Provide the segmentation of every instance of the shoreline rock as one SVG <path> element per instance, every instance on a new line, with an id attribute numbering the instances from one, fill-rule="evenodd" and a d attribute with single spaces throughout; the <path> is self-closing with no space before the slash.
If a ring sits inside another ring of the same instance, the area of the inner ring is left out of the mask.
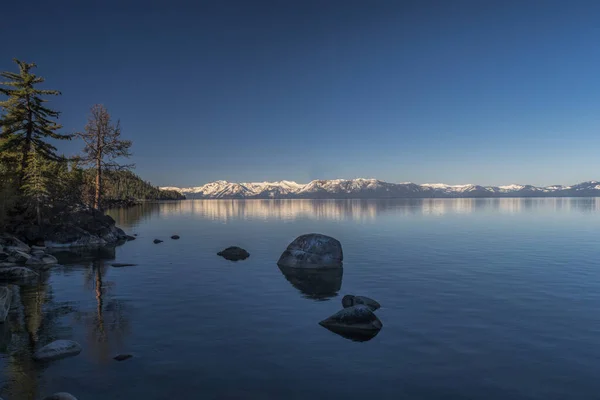
<path id="1" fill-rule="evenodd" d="M 59 392 L 43 398 L 43 400 L 77 400 L 77 398 L 69 393 L 65 392 Z"/>
<path id="2" fill-rule="evenodd" d="M 113 218 L 97 210 L 82 207 L 72 211 L 60 213 L 45 221 L 41 227 L 30 221 L 16 220 L 6 225 L 6 233 L 0 235 L 0 245 L 6 248 L 19 250 L 29 253 L 32 249 L 24 242 L 33 243 L 36 247 L 49 248 L 74 247 L 93 247 L 119 243 L 128 240 L 128 235 L 121 229 L 116 226 Z"/>
<path id="3" fill-rule="evenodd" d="M 12 293 L 7 286 L 2 286 L 0 289 L 0 323 L 4 323 L 6 319 L 10 309 L 12 297 Z"/>

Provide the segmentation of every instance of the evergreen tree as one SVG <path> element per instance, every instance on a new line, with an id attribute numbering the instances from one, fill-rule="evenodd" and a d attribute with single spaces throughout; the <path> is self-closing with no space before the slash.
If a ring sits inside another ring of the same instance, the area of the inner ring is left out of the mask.
<path id="1" fill-rule="evenodd" d="M 119 164 L 116 160 L 121 157 L 130 157 L 130 153 L 131 141 L 121 139 L 121 130 L 119 120 L 116 125 L 112 124 L 110 115 L 104 106 L 97 104 L 92 107 L 90 116 L 83 132 L 79 132 L 75 135 L 85 142 L 84 154 L 79 160 L 84 164 L 93 165 L 95 172 L 95 185 L 93 207 L 96 209 L 102 209 L 103 181 L 103 171 L 126 170 L 132 168 L 134 164 L 126 165 Z"/>
<path id="2" fill-rule="evenodd" d="M 69 139 L 73 136 L 57 133 L 62 126 L 51 120 L 58 118 L 59 113 L 50 109 L 43 104 L 47 102 L 42 96 L 49 95 L 60 95 L 60 91 L 39 89 L 34 86 L 44 82 L 44 78 L 35 75 L 30 71 L 37 66 L 33 63 L 28 63 L 15 59 L 20 71 L 16 73 L 6 71 L 0 73 L 2 77 L 9 80 L 0 84 L 7 88 L 0 88 L 0 93 L 9 97 L 6 101 L 0 101 L 0 107 L 3 111 L 3 115 L 0 121 L 0 138 L 2 142 L 0 146 L 0 153 L 7 152 L 19 153 L 20 163 L 19 176 L 21 183 L 26 174 L 29 161 L 29 154 L 33 149 L 43 158 L 50 160 L 58 160 L 62 158 L 56 154 L 57 149 L 45 140 L 49 138 L 62 140 Z"/>
<path id="3" fill-rule="evenodd" d="M 28 168 L 25 175 L 22 187 L 23 192 L 28 198 L 31 203 L 35 208 L 38 226 L 42 226 L 42 221 L 41 210 L 43 202 L 49 195 L 49 191 L 48 187 L 49 183 L 46 166 L 36 150 L 35 149 L 29 154 L 28 161 Z"/>

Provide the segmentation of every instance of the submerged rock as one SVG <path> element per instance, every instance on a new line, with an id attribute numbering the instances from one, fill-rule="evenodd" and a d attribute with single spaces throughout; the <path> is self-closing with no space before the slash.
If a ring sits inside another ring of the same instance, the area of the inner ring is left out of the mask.
<path id="1" fill-rule="evenodd" d="M 137 266 L 137 264 L 131 263 L 114 263 L 110 265 L 113 267 L 118 268 L 122 267 Z"/>
<path id="2" fill-rule="evenodd" d="M 170 237 L 172 238 L 170 239 L 176 240 L 180 239 L 180 236 L 178 235 L 174 235 Z"/>
<path id="3" fill-rule="evenodd" d="M 154 239 L 153 242 L 153 243 L 158 244 L 158 243 L 162 243 L 163 241 L 158 239 Z"/>
<path id="4" fill-rule="evenodd" d="M 42 400 L 76 400 L 78 399 L 69 393 L 65 392 L 60 392 L 46 397 Z"/>
<path id="5" fill-rule="evenodd" d="M 129 359 L 133 357 L 133 355 L 129 354 L 121 354 L 114 357 L 114 360 L 119 361 L 123 361 Z"/>
<path id="6" fill-rule="evenodd" d="M 363 296 L 359 296 L 347 295 L 342 298 L 342 304 L 344 308 L 348 308 L 357 305 L 365 305 L 374 311 L 380 308 L 382 306 L 378 302 L 370 298 Z"/>
<path id="7" fill-rule="evenodd" d="M 49 361 L 77 355 L 82 351 L 82 348 L 77 342 L 69 340 L 57 340 L 43 347 L 34 353 L 33 358 L 39 361 Z"/>
<path id="8" fill-rule="evenodd" d="M 228 260 L 233 261 L 244 260 L 250 256 L 250 254 L 245 250 L 239 247 L 233 246 L 231 246 L 217 253 L 217 255 L 221 256 Z"/>
<path id="9" fill-rule="evenodd" d="M 343 254 L 341 244 L 337 239 L 321 234 L 312 233 L 299 236 L 293 241 L 282 254 L 277 263 L 279 266 L 300 268 L 341 268 L 343 264 Z"/>
<path id="10" fill-rule="evenodd" d="M 4 322 L 9 312 L 12 298 L 12 293 L 7 286 L 2 286 L 0 289 L 0 322 Z"/>
<path id="11" fill-rule="evenodd" d="M 34 271 L 28 268 L 19 266 L 10 266 L 4 267 L 0 264 L 0 279 L 8 280 L 13 279 L 22 279 L 31 278 L 39 275 Z"/>
<path id="12" fill-rule="evenodd" d="M 368 306 L 362 305 L 355 305 L 341 310 L 328 318 L 318 323 L 333 332 L 350 339 L 358 341 L 364 341 L 369 340 L 376 336 L 384 325 L 381 322 Z"/>
<path id="13" fill-rule="evenodd" d="M 28 260 L 27 259 L 26 265 L 50 265 L 57 264 L 58 260 L 53 256 L 48 254 L 45 254 L 41 255 L 35 255 Z"/>

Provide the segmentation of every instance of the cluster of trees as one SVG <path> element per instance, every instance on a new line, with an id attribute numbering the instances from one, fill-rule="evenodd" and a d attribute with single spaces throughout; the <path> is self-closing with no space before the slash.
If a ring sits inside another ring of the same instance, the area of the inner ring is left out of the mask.
<path id="1" fill-rule="evenodd" d="M 11 216 L 31 217 L 40 225 L 47 214 L 68 211 L 74 207 L 86 205 L 102 211 L 104 204 L 114 199 L 156 200 L 181 198 L 180 194 L 162 191 L 142 180 L 130 171 L 132 164 L 123 164 L 118 161 L 130 156 L 131 141 L 121 139 L 121 124 L 112 122 L 110 115 L 104 106 L 96 105 L 92 107 L 88 121 L 83 131 L 70 134 L 60 132 L 62 126 L 57 122 L 60 114 L 47 105 L 47 97 L 60 95 L 60 91 L 41 89 L 37 86 L 45 80 L 32 72 L 37 65 L 14 59 L 18 67 L 18 72 L 0 72 L 5 81 L 0 83 L 0 94 L 6 97 L 0 104 L 0 229 Z M 58 152 L 55 143 L 75 138 L 83 140 L 84 147 L 80 156 L 66 157 Z"/>

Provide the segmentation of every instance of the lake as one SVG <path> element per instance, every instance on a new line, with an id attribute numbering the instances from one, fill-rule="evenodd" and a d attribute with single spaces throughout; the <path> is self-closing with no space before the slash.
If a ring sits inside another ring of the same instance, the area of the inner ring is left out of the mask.
<path id="1" fill-rule="evenodd" d="M 6 400 L 35 399 L 64 390 L 83 400 L 104 399 L 539 399 L 592 399 L 600 397 L 600 257 L 600 198 L 515 199 L 331 200 L 190 200 L 179 202 L 151 203 L 110 212 L 122 229 L 138 238 L 114 249 L 56 254 L 63 266 L 55 267 L 35 284 L 15 288 L 17 301 L 0 334 L 0 396 Z M 275 262 L 293 238 L 312 231 L 339 238 L 345 253 L 342 279 L 322 281 L 284 274 Z M 318 326 L 318 322 L 341 309 L 341 297 L 346 294 L 367 295 L 383 304 L 376 313 L 384 325 L 379 334 L 369 341 L 356 343 Z M 30 351 L 56 339 L 73 339 L 84 347 L 80 355 L 46 364 L 32 363 Z M 243 247 L 251 253 L 247 260 L 232 263 L 215 254 L 231 245 Z M 135 357 L 119 363 L 112 358 L 123 352 Z M 139 264 L 123 268 L 110 267 L 114 262 Z M 170 240 L 174 233 L 182 239 Z"/>

